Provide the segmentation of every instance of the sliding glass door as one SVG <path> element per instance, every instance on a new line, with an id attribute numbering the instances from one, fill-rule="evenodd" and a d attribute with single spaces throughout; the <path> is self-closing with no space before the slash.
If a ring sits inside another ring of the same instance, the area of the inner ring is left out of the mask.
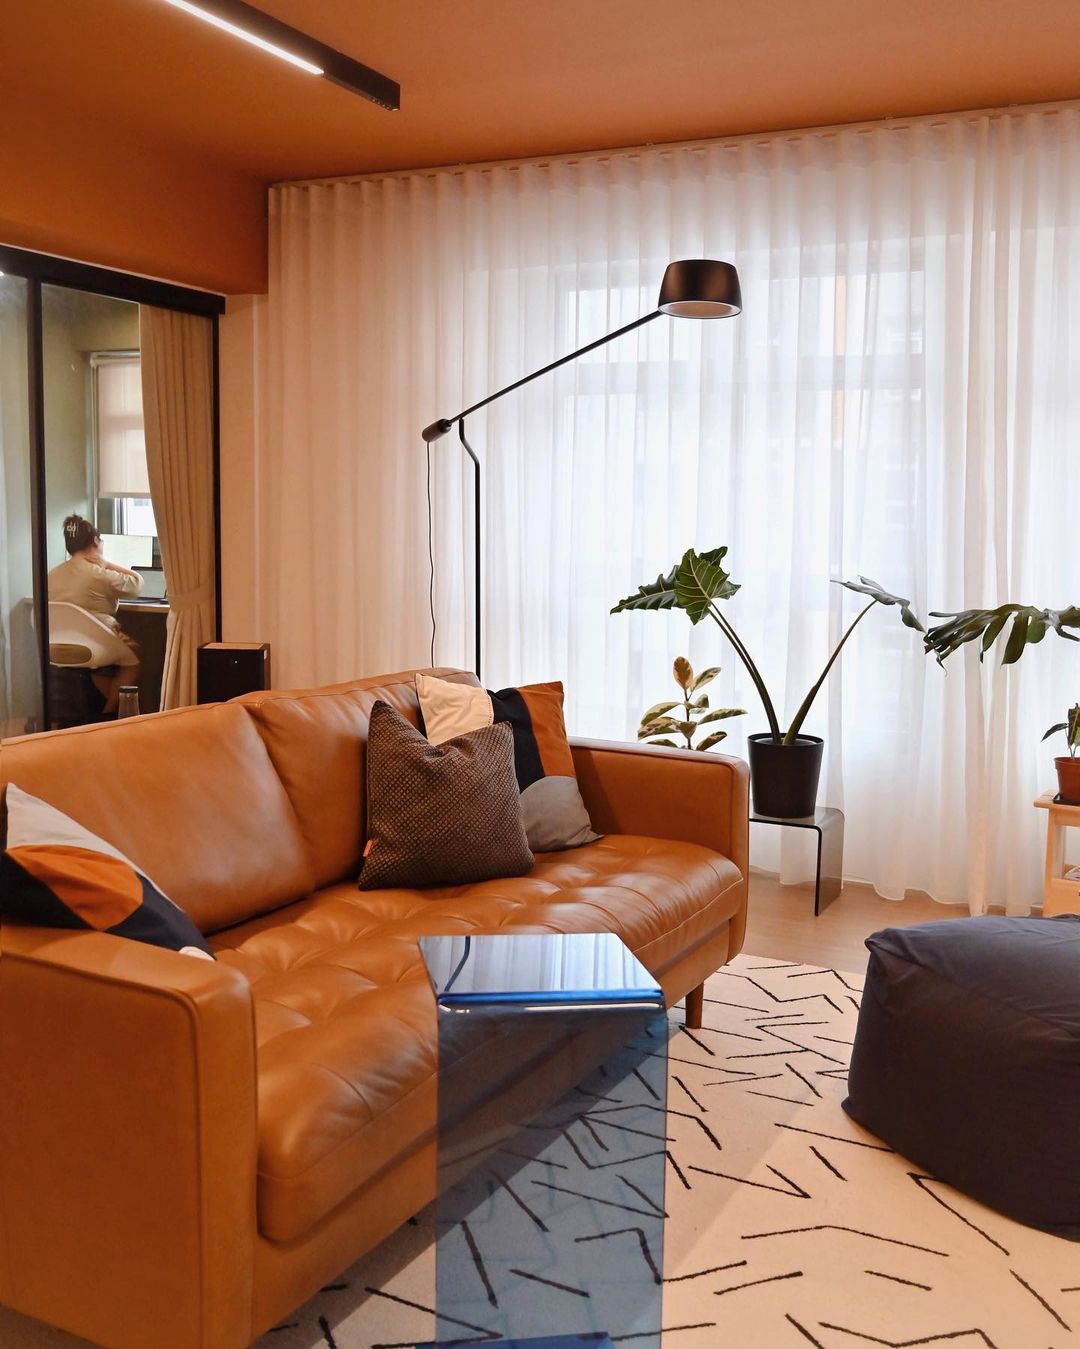
<path id="1" fill-rule="evenodd" d="M 158 709 L 168 604 L 155 513 L 149 498 L 140 377 L 140 308 L 198 316 L 211 326 L 206 420 L 211 425 L 209 452 L 213 506 L 212 537 L 218 553 L 216 343 L 223 297 L 0 245 L 0 740 L 93 718 L 67 715 L 79 700 L 72 694 L 96 678 L 84 663 L 90 652 L 72 661 L 73 645 L 58 628 L 56 646 L 50 649 L 48 571 L 66 560 L 62 520 L 71 513 L 87 518 L 100 530 L 109 560 L 143 575 L 142 593 L 122 618 L 139 629 L 131 636 L 141 654 L 139 684 L 144 712 Z M 217 579 L 211 554 L 211 581 L 216 601 Z M 168 397 L 183 398 L 181 387 Z"/>

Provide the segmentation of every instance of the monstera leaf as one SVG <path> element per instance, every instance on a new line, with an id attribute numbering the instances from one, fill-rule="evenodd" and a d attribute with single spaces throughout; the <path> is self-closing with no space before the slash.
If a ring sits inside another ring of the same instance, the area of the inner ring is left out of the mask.
<path id="1" fill-rule="evenodd" d="M 880 584 L 860 574 L 857 581 L 844 581 L 835 583 L 854 592 L 866 595 L 882 605 L 890 606 L 894 605 L 899 606 L 901 618 L 905 626 L 920 632 L 926 631 L 912 609 L 910 600 L 888 593 Z"/>
<path id="2" fill-rule="evenodd" d="M 931 626 L 925 634 L 924 641 L 927 652 L 933 651 L 939 664 L 963 645 L 975 641 L 980 641 L 980 661 L 1004 632 L 1009 627 L 1001 662 L 1004 666 L 1015 663 L 1028 645 L 1038 644 L 1050 629 L 1066 640 L 1080 641 L 1068 628 L 1080 628 L 1080 606 L 1072 606 L 1059 610 L 1043 609 L 1017 604 L 1006 604 L 993 609 L 973 609 L 952 613 L 932 612 L 930 617 L 946 620 Z"/>
<path id="3" fill-rule="evenodd" d="M 728 547 L 721 547 L 701 553 L 689 548 L 679 562 L 665 575 L 658 576 L 655 582 L 642 585 L 637 592 L 618 602 L 611 610 L 612 614 L 634 610 L 667 610 L 678 608 L 686 612 L 695 625 L 709 612 L 713 600 L 731 598 L 739 588 L 724 570 L 721 564 Z"/>

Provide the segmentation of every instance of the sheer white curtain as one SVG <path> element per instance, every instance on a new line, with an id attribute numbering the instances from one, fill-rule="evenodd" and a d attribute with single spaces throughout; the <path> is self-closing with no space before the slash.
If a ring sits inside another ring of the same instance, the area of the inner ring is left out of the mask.
<path id="1" fill-rule="evenodd" d="M 729 612 L 790 717 L 854 606 L 832 580 L 861 572 L 914 599 L 920 612 L 1018 600 L 1057 605 L 1080 600 L 1076 513 L 1080 467 L 1080 110 L 1070 107 L 762 137 L 529 164 L 455 169 L 274 189 L 270 290 L 260 316 L 258 555 L 261 624 L 286 682 L 322 681 L 427 661 L 428 638 L 423 426 L 652 309 L 666 262 L 695 255 L 733 260 L 743 278 L 744 314 L 711 324 L 663 318 L 476 414 L 468 429 L 485 465 L 485 677 L 490 684 L 563 677 L 574 732 L 626 738 L 645 706 L 669 694 L 672 656 L 725 667 L 717 697 L 751 711 L 729 727 L 733 752 L 764 722 L 749 682 L 714 628 L 674 615 L 608 616 L 612 603 L 669 566 L 686 547 L 725 544 L 739 592 Z M 1041 821 L 1030 802 L 1052 779 L 1051 751 L 1038 738 L 1078 692 L 1080 653 L 1052 636 L 1009 673 L 966 652 L 940 671 L 891 611 L 875 611 L 848 650 L 806 728 L 827 738 L 823 799 L 848 811 L 847 871 L 895 897 L 911 886 L 979 910 L 994 902 L 1022 912 L 1039 893 Z M 470 663 L 469 482 L 456 438 L 433 447 L 438 661 Z"/>

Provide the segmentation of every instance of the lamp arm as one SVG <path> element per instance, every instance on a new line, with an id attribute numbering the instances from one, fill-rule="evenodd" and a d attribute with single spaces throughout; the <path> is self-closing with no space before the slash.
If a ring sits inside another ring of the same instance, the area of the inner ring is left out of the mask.
<path id="1" fill-rule="evenodd" d="M 449 419 L 440 419 L 425 428 L 422 433 L 423 440 L 429 444 L 445 436 L 457 423 L 459 439 L 473 466 L 474 500 L 474 569 L 475 667 L 477 678 L 481 677 L 482 622 L 481 529 L 481 468 L 479 459 L 466 438 L 464 423 L 466 417 L 505 395 L 601 346 L 659 317 L 663 311 L 658 309 L 550 363 L 487 397 Z"/>
<path id="2" fill-rule="evenodd" d="M 440 419 L 424 429 L 422 435 L 424 441 L 430 443 L 449 433 L 455 423 L 511 392 L 601 346 L 659 317 L 663 311 L 658 309 L 546 365 L 483 399 L 448 419 Z"/>

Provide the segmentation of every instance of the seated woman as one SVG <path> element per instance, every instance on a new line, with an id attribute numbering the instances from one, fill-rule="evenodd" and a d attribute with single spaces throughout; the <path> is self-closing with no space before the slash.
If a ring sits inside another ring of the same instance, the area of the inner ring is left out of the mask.
<path id="1" fill-rule="evenodd" d="M 133 643 L 123 632 L 116 617 L 120 599 L 140 594 L 144 579 L 136 572 L 106 560 L 103 554 L 100 531 L 89 521 L 73 513 L 65 519 L 63 527 L 65 547 L 70 556 L 65 562 L 51 569 L 48 575 L 48 595 L 51 602 L 70 603 L 90 612 L 113 629 L 130 650 L 130 660 L 90 671 L 94 684 L 105 699 L 102 716 L 116 714 L 121 686 L 138 682 L 139 658 Z"/>

